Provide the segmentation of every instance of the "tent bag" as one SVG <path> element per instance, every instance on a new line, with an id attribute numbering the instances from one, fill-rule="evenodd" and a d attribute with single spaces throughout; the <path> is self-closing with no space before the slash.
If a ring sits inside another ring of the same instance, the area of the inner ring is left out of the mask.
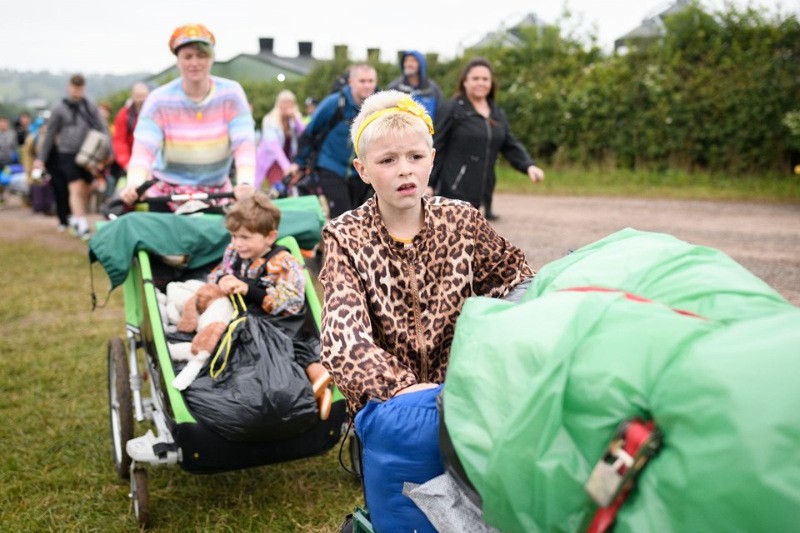
<path id="1" fill-rule="evenodd" d="M 362 464 L 365 498 L 374 530 L 378 533 L 397 531 L 415 531 L 419 533 L 432 533 L 436 531 L 426 516 L 402 491 L 405 482 L 422 484 L 444 473 L 438 445 L 438 431 L 439 419 L 436 400 L 441 387 L 400 395 L 384 402 L 372 400 L 355 416 L 355 430 L 363 448 Z"/>

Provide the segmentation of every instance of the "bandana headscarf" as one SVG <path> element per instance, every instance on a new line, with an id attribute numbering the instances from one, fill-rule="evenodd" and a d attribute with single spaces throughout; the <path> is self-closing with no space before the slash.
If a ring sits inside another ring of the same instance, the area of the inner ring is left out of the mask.
<path id="1" fill-rule="evenodd" d="M 180 47 L 190 43 L 197 42 L 207 44 L 213 48 L 215 44 L 215 36 L 206 27 L 200 24 L 190 24 L 176 28 L 169 39 L 169 48 L 174 55 Z"/>

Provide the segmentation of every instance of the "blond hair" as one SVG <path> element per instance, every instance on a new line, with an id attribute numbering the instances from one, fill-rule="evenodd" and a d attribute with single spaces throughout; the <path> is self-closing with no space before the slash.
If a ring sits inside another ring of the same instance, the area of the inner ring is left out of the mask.
<path id="1" fill-rule="evenodd" d="M 282 118 L 280 108 L 281 101 L 291 101 L 295 106 L 295 115 L 299 114 L 297 107 L 297 99 L 294 93 L 290 90 L 284 89 L 277 94 L 273 108 L 265 115 L 262 121 L 262 129 L 266 129 L 269 123 L 271 123 L 279 127 L 282 125 Z M 300 118 L 295 116 L 291 118 Z"/>
<path id="2" fill-rule="evenodd" d="M 362 129 L 362 124 L 373 115 L 388 109 L 395 108 L 401 100 L 409 98 L 408 94 L 395 90 L 384 90 L 376 93 L 368 97 L 362 105 L 359 113 L 354 120 L 350 130 L 351 140 L 359 158 L 363 158 L 367 151 L 369 146 L 374 139 L 392 135 L 398 138 L 408 133 L 415 133 L 425 138 L 425 141 L 429 148 L 433 147 L 431 130 L 425 120 L 413 114 L 397 109 L 397 112 L 388 112 L 374 119 Z"/>

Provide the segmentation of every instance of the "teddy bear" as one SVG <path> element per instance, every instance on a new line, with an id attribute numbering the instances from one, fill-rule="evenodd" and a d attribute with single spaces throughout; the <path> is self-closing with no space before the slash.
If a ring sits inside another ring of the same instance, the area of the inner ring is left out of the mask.
<path id="1" fill-rule="evenodd" d="M 221 339 L 234 315 L 234 307 L 227 294 L 216 284 L 206 283 L 199 287 L 193 296 L 186 301 L 180 320 L 177 326 L 178 331 L 186 333 L 197 332 L 192 341 L 183 343 L 170 343 L 169 348 L 172 359 L 178 361 L 187 361 L 186 365 L 172 382 L 172 386 L 179 390 L 185 390 L 196 378 L 208 358 Z"/>

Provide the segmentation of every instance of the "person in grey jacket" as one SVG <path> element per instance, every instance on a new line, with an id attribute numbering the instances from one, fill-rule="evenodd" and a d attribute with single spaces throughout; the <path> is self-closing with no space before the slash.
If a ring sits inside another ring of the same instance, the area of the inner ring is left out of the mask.
<path id="1" fill-rule="evenodd" d="M 91 128 L 108 134 L 108 129 L 95 104 L 85 97 L 85 78 L 78 73 L 71 77 L 67 86 L 67 96 L 52 108 L 45 138 L 32 168 L 41 170 L 51 150 L 55 148 L 58 154 L 58 163 L 52 171 L 52 180 L 60 230 L 66 229 L 67 224 L 80 237 L 86 241 L 90 236 L 86 212 L 90 191 L 90 186 L 94 177 L 89 171 L 77 165 L 74 159 Z"/>
<path id="2" fill-rule="evenodd" d="M 6 117 L 0 116 L 0 170 L 11 163 L 18 148 L 17 137 L 16 132 L 10 128 L 10 120 Z"/>

